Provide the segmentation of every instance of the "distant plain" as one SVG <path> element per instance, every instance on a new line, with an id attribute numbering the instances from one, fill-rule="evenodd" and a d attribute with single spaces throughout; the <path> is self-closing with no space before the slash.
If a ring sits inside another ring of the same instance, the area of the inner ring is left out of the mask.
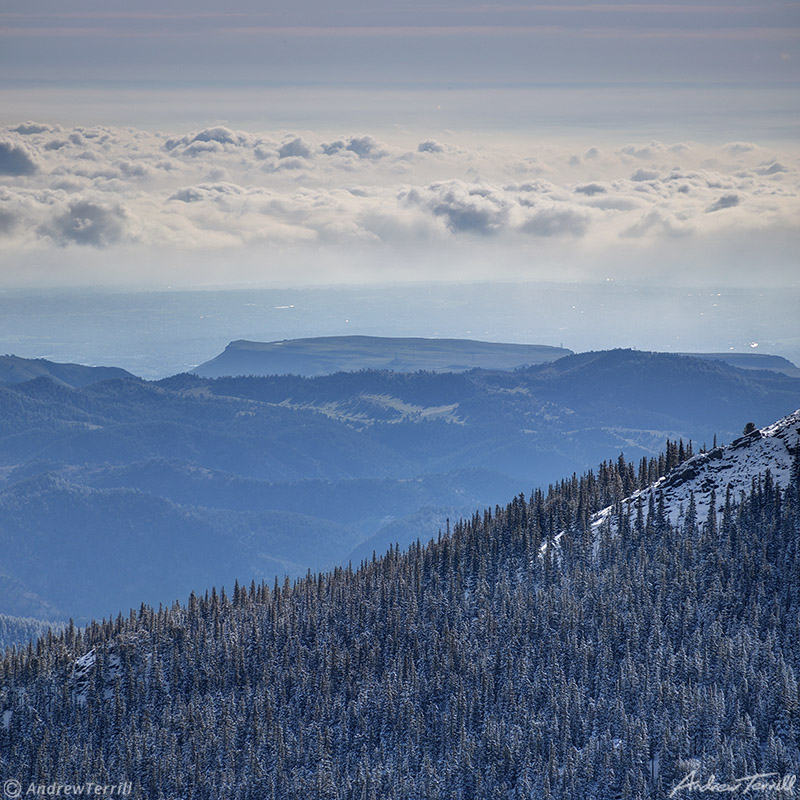
<path id="1" fill-rule="evenodd" d="M 231 340 L 242 339 L 265 342 L 298 337 L 351 335 L 444 337 L 558 346 L 580 351 L 625 347 L 666 352 L 767 352 L 800 363 L 800 331 L 795 314 L 800 305 L 800 288 L 749 289 L 714 286 L 680 288 L 611 281 L 595 284 L 541 283 L 409 284 L 281 289 L 258 287 L 164 291 L 120 291 L 88 289 L 0 290 L 0 351 L 20 356 L 122 368 L 150 380 L 184 372 L 218 355 Z"/>

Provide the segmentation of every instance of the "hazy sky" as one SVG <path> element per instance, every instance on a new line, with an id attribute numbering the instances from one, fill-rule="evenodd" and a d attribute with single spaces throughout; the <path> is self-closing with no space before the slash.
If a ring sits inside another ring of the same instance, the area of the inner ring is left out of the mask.
<path id="1" fill-rule="evenodd" d="M 151 2 L 4 0 L 0 17 L 0 286 L 81 284 L 194 285 L 258 282 L 277 285 L 398 280 L 618 280 L 796 287 L 800 212 L 799 3 L 572 2 L 511 4 L 467 2 L 258 2 Z"/>
<path id="2" fill-rule="evenodd" d="M 447 86 L 614 83 L 681 82 L 760 86 L 793 83 L 796 77 L 798 11 L 796 2 L 618 2 L 492 3 L 457 0 L 381 3 L 374 0 L 263 2 L 175 2 L 87 0 L 4 0 L 2 17 L 5 79 L 31 81 L 153 81 L 157 83 L 225 81 L 279 84 L 334 83 Z"/>

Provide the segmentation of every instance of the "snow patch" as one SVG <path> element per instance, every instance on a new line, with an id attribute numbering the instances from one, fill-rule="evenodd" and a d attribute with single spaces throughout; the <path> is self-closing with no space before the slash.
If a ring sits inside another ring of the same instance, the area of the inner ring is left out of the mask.
<path id="1" fill-rule="evenodd" d="M 80 657 L 75 662 L 71 679 L 71 683 L 75 701 L 82 705 L 87 702 L 92 670 L 96 663 L 96 651 L 93 649 L 87 653 Z"/>
<path id="2" fill-rule="evenodd" d="M 716 494 L 717 512 L 724 508 L 726 494 L 729 489 L 734 500 L 738 500 L 741 492 L 748 493 L 754 481 L 769 471 L 775 485 L 785 488 L 790 479 L 793 458 L 800 444 L 800 410 L 770 425 L 738 438 L 728 445 L 695 456 L 684 462 L 654 484 L 634 494 L 622 502 L 624 511 L 633 509 L 640 499 L 646 511 L 651 497 L 657 502 L 659 495 L 663 498 L 666 515 L 672 524 L 677 524 L 694 495 L 698 522 L 704 521 L 708 514 L 712 491 Z M 592 520 L 593 529 L 598 530 L 612 515 L 613 507 L 608 507 L 597 513 Z"/>

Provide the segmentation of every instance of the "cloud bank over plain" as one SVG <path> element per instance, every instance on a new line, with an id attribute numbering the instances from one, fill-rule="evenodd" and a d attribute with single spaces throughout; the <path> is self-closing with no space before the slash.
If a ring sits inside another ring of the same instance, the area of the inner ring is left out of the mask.
<path id="1" fill-rule="evenodd" d="M 473 137 L 399 136 L 391 142 L 358 130 L 331 137 L 308 131 L 250 132 L 219 125 L 186 132 L 154 132 L 130 128 L 61 126 L 29 121 L 0 129 L 0 248 L 4 254 L 2 283 L 35 282 L 37 270 L 60 270 L 64 282 L 99 279 L 95 265 L 103 261 L 102 281 L 191 279 L 174 264 L 215 260 L 216 282 L 252 280 L 292 282 L 281 264 L 319 263 L 315 280 L 350 280 L 347 263 L 360 259 L 367 265 L 359 279 L 473 279 L 491 257 L 493 277 L 524 278 L 565 277 L 600 279 L 606 273 L 630 277 L 673 266 L 713 273 L 748 272 L 744 258 L 761 252 L 753 277 L 781 283 L 792 279 L 800 225 L 800 160 L 797 152 L 777 152 L 750 142 L 709 144 L 647 142 L 585 143 L 578 147 L 515 138 L 487 145 Z"/>

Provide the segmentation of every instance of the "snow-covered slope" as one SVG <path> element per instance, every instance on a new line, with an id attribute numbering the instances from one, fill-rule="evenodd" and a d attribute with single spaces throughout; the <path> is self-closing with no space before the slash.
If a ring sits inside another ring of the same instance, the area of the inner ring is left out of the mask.
<path id="1" fill-rule="evenodd" d="M 768 469 L 775 484 L 785 487 L 789 481 L 793 459 L 800 442 L 800 408 L 792 414 L 766 427 L 739 438 L 729 444 L 692 457 L 677 467 L 653 485 L 635 493 L 623 503 L 633 508 L 641 497 L 646 512 L 651 495 L 657 500 L 660 493 L 663 497 L 665 510 L 671 522 L 675 523 L 686 509 L 693 493 L 697 509 L 697 519 L 702 522 L 707 516 L 712 489 L 716 492 L 717 511 L 723 509 L 728 486 L 734 500 L 738 500 L 740 491 L 749 492 L 754 478 L 765 475 Z M 610 506 L 594 516 L 593 526 L 598 527 L 613 514 Z"/>

